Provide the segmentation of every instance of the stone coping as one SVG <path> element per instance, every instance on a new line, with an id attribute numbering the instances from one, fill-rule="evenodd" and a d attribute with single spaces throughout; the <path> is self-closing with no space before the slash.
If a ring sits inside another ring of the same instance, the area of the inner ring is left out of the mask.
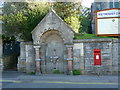
<path id="1" fill-rule="evenodd" d="M 120 39 L 113 39 L 113 43 L 120 43 Z"/>
<path id="2" fill-rule="evenodd" d="M 88 43 L 89 42 L 89 43 L 91 42 L 92 43 L 92 42 L 113 42 L 113 43 L 120 43 L 120 39 L 108 39 L 108 38 L 102 38 L 102 39 L 78 39 L 76 40 L 74 38 L 73 43 Z M 25 45 L 34 45 L 32 42 L 23 42 Z M 36 44 L 35 44 L 36 45 Z M 67 45 L 67 44 L 66 45 Z M 69 44 L 68 44 L 69 45 Z M 70 45 L 71 45 L 71 44 Z"/>
<path id="3" fill-rule="evenodd" d="M 98 42 L 107 42 L 120 43 L 120 39 L 109 39 L 105 38 L 103 39 L 81 39 L 75 40 L 72 42 L 77 43 L 92 43 L 95 42 L 93 43 Z"/>
<path id="4" fill-rule="evenodd" d="M 33 42 L 31 41 L 21 41 L 21 43 L 19 44 L 26 45 L 33 45 Z"/>

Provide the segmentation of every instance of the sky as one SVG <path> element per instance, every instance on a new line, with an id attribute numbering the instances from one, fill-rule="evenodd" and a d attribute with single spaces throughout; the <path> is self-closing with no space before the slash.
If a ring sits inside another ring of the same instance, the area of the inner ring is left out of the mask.
<path id="1" fill-rule="evenodd" d="M 91 7 L 91 2 L 92 4 L 94 0 L 83 0 L 82 5 L 86 7 L 90 7 L 89 8 Z"/>
<path id="2" fill-rule="evenodd" d="M 5 0 L 0 0 L 0 7 L 2 7 L 3 1 Z"/>

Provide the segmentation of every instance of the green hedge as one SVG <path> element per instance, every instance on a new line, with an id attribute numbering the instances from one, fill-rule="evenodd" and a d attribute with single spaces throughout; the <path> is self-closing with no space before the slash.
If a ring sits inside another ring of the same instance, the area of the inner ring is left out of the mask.
<path id="1" fill-rule="evenodd" d="M 63 73 L 59 70 L 54 70 L 53 72 L 54 74 L 58 74 Z"/>
<path id="2" fill-rule="evenodd" d="M 26 73 L 28 74 L 35 75 L 35 72 L 28 72 L 30 73 Z"/>
<path id="3" fill-rule="evenodd" d="M 81 71 L 79 70 L 73 70 L 73 75 L 80 75 L 81 73 Z"/>
<path id="4" fill-rule="evenodd" d="M 116 38 L 104 36 L 98 36 L 94 34 L 89 34 L 85 33 L 83 34 L 76 34 L 74 35 L 74 39 L 92 39 L 99 38 L 97 39 L 101 38 L 105 38 L 114 39 L 118 39 Z"/>

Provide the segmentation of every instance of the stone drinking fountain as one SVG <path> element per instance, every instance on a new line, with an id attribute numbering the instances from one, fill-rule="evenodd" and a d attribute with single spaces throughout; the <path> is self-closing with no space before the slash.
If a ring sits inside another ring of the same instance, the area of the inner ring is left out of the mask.
<path id="1" fill-rule="evenodd" d="M 50 56 L 51 62 L 53 63 L 54 67 L 54 68 L 52 69 L 57 70 L 57 65 L 56 65 L 58 61 L 59 63 L 59 58 L 56 54 L 56 49 L 54 49 L 53 54 L 53 56 Z"/>

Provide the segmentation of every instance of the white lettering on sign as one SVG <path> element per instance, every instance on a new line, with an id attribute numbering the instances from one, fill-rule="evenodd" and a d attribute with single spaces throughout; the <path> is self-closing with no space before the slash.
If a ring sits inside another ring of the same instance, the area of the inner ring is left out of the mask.
<path id="1" fill-rule="evenodd" d="M 101 18 L 112 17 L 120 17 L 120 10 L 106 10 L 108 11 L 103 11 L 97 12 L 97 18 Z"/>
<path id="2" fill-rule="evenodd" d="M 96 55 L 96 59 L 99 59 L 99 55 Z"/>

